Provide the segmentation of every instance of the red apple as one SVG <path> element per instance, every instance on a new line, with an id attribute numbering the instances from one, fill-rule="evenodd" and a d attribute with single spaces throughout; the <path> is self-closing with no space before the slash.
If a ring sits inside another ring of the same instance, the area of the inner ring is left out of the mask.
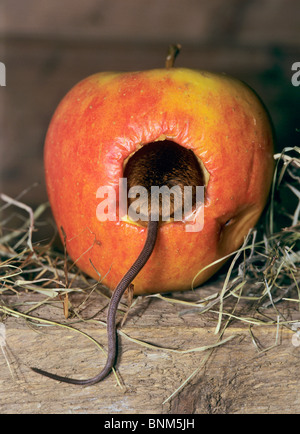
<path id="1" fill-rule="evenodd" d="M 68 253 L 80 268 L 97 280 L 101 274 L 104 284 L 113 290 L 122 277 L 138 256 L 145 242 L 147 228 L 128 219 L 100 222 L 95 214 L 100 201 L 96 196 L 100 186 L 111 186 L 118 199 L 119 189 L 119 179 L 123 177 L 126 162 L 141 147 L 152 142 L 169 140 L 194 152 L 202 168 L 205 180 L 204 225 L 199 232 L 187 232 L 185 222 L 171 222 L 161 225 L 154 250 L 148 262 L 133 282 L 135 294 L 185 290 L 190 289 L 194 277 L 202 268 L 237 249 L 241 244 L 249 229 L 255 225 L 266 203 L 273 175 L 273 147 L 272 132 L 267 113 L 258 98 L 251 89 L 241 82 L 227 76 L 179 68 L 126 73 L 105 72 L 93 75 L 80 82 L 64 97 L 54 114 L 47 133 L 45 149 L 46 180 L 50 202 L 58 228 L 62 227 L 66 235 Z M 200 285 L 220 267 L 221 263 L 207 269 L 199 275 L 193 285 Z M 116 205 L 117 215 L 119 205 L 118 200 Z"/>

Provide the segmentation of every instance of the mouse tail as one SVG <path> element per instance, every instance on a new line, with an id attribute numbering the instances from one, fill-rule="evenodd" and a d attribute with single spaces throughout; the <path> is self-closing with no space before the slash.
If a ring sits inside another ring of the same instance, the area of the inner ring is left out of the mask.
<path id="1" fill-rule="evenodd" d="M 138 274 L 147 262 L 151 255 L 155 245 L 158 231 L 158 221 L 148 221 L 147 238 L 140 254 L 134 263 L 118 284 L 112 295 L 109 306 L 107 321 L 108 349 L 108 354 L 105 366 L 104 367 L 101 372 L 94 377 L 87 379 L 75 379 L 54 374 L 35 367 L 30 367 L 34 372 L 58 381 L 76 385 L 91 385 L 99 382 L 105 378 L 111 371 L 114 365 L 116 357 L 117 347 L 116 318 L 117 309 L 120 301 L 124 293 L 129 285 Z"/>

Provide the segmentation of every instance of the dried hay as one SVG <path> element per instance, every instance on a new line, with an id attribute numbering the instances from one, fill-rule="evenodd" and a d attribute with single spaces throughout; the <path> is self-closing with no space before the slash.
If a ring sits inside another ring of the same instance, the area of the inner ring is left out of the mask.
<path id="1" fill-rule="evenodd" d="M 181 314 L 191 310 L 197 315 L 215 314 L 215 342 L 211 345 L 184 350 L 158 347 L 131 337 L 119 330 L 120 335 L 136 343 L 153 349 L 181 353 L 204 351 L 205 355 L 197 368 L 189 376 L 164 402 L 168 401 L 192 379 L 203 367 L 214 350 L 236 336 L 223 337 L 225 330 L 230 330 L 231 321 L 239 321 L 248 325 L 252 341 L 257 351 L 266 351 L 278 344 L 278 331 L 281 326 L 295 330 L 292 325 L 298 321 L 285 317 L 285 304 L 292 304 L 300 310 L 300 226 L 299 222 L 300 206 L 299 172 L 300 164 L 300 147 L 284 148 L 283 152 L 274 156 L 276 164 L 269 205 L 257 228 L 250 231 L 240 249 L 231 255 L 221 290 L 196 301 L 192 301 L 174 296 L 169 297 L 158 294 L 147 296 L 157 298 L 163 302 L 181 304 L 183 309 Z M 94 290 L 107 297 L 101 286 L 101 275 L 98 282 L 84 275 L 63 251 L 57 250 L 53 245 L 56 233 L 50 242 L 32 240 L 36 228 L 40 225 L 49 224 L 40 220 L 50 205 L 43 204 L 33 210 L 21 201 L 26 191 L 17 198 L 13 199 L 4 194 L 0 195 L 1 210 L 5 215 L 0 221 L 0 311 L 3 322 L 6 316 L 24 318 L 28 323 L 54 325 L 71 329 L 84 335 L 103 350 L 97 341 L 79 330 L 72 327 L 68 321 L 58 323 L 49 319 L 45 319 L 29 314 L 45 304 L 63 302 L 64 315 L 67 319 L 69 315 L 69 293 L 77 291 L 89 296 Z M 268 348 L 261 348 L 253 333 L 252 326 L 273 326 L 276 331 L 274 345 Z M 12 306 L 6 305 L 1 297 L 8 294 L 19 294 L 25 291 L 31 294 L 35 292 L 45 297 L 41 300 L 23 305 L 19 301 Z M 101 323 L 93 318 L 86 320 L 81 317 L 79 311 L 75 309 L 76 321 L 91 321 Z M 245 304 L 252 307 L 245 315 Z M 137 297 L 131 306 L 137 303 L 141 297 Z"/>

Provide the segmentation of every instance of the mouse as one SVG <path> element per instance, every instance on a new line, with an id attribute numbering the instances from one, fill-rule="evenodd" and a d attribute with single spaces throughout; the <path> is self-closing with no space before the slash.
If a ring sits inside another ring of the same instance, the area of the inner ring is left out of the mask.
<path id="1" fill-rule="evenodd" d="M 147 262 L 153 252 L 158 238 L 161 225 L 165 224 L 161 197 L 156 201 L 153 213 L 153 202 L 151 198 L 151 186 L 161 187 L 165 186 L 170 189 L 175 186 L 179 186 L 182 196 L 182 202 L 174 201 L 174 195 L 170 195 L 168 214 L 169 221 L 173 219 L 178 207 L 183 207 L 184 195 L 186 191 L 183 187 L 188 186 L 192 187 L 191 191 L 192 207 L 196 207 L 196 187 L 205 185 L 204 175 L 198 160 L 192 150 L 185 148 L 170 140 L 163 140 L 146 144 L 136 151 L 127 161 L 124 168 L 124 176 L 127 180 L 127 191 L 136 186 L 143 186 L 148 193 L 147 212 L 145 216 L 141 214 L 141 218 L 135 223 L 147 228 L 147 237 L 141 252 L 133 264 L 120 281 L 113 292 L 110 300 L 107 317 L 108 354 L 105 366 L 96 376 L 86 379 L 75 379 L 51 373 L 35 367 L 30 368 L 35 372 L 58 381 L 76 385 L 90 385 L 100 382 L 109 375 L 115 365 L 117 353 L 117 337 L 116 316 L 119 303 L 126 290 Z M 128 201 L 128 208 L 138 198 L 130 197 Z"/>

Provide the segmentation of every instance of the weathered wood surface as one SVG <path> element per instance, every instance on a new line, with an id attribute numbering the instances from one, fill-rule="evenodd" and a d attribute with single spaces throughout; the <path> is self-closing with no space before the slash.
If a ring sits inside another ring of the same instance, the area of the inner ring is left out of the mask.
<path id="1" fill-rule="evenodd" d="M 6 346 L 4 350 L 10 365 L 0 351 L 0 413 L 87 413 L 110 414 L 136 414 L 258 413 L 300 413 L 300 346 L 295 346 L 295 332 L 283 327 L 279 328 L 278 345 L 267 351 L 259 351 L 253 343 L 248 325 L 237 320 L 230 324 L 224 336 L 237 335 L 235 338 L 214 350 L 206 363 L 183 389 L 166 403 L 162 404 L 201 364 L 208 351 L 182 354 L 156 349 L 150 349 L 121 337 L 117 369 L 123 388 L 118 387 L 115 377 L 111 375 L 101 383 L 86 388 L 56 382 L 33 373 L 28 367 L 35 366 L 61 374 L 82 378 L 96 375 L 104 362 L 105 356 L 91 341 L 75 332 L 57 327 L 29 327 L 23 319 L 8 317 L 4 322 L 6 329 Z M 122 330 L 129 336 L 163 347 L 178 349 L 194 348 L 215 343 L 217 338 L 214 333 L 217 316 L 211 313 L 199 315 L 196 310 L 182 305 L 167 303 L 156 298 L 140 298 L 137 303 L 130 311 Z M 94 295 L 79 309 L 83 318 L 105 319 L 107 299 L 100 295 Z M 274 344 L 277 330 L 276 326 L 253 326 L 252 331 L 261 349 L 266 349 Z M 106 347 L 106 333 L 104 325 L 85 323 L 73 324 L 92 336 Z M 44 307 L 31 314 L 53 320 L 64 321 L 60 301 L 56 307 Z M 26 295 L 2 297 L 7 304 L 16 306 L 20 303 L 37 301 L 37 295 Z M 176 294 L 174 298 L 199 299 L 201 295 L 216 292 L 216 283 L 194 293 Z M 75 294 L 71 297 L 72 307 L 78 307 L 86 296 Z M 300 318 L 298 311 L 289 312 L 289 317 Z M 244 316 L 252 308 L 245 303 Z"/>

